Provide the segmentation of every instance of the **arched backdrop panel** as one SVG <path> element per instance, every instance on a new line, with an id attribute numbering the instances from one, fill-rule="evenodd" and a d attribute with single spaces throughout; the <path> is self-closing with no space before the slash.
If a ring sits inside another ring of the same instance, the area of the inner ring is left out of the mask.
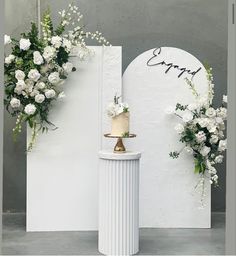
<path id="1" fill-rule="evenodd" d="M 172 160 L 169 156 L 170 151 L 182 149 L 183 145 L 179 141 L 179 137 L 173 127 L 180 121 L 176 116 L 171 117 L 165 114 L 165 109 L 170 105 L 175 106 L 177 102 L 184 104 L 191 103 L 194 98 L 191 91 L 186 83 L 185 78 L 191 79 L 196 85 L 197 91 L 203 94 L 207 92 L 207 85 L 206 72 L 202 63 L 195 57 L 189 53 L 180 49 L 169 47 L 162 47 L 149 50 L 138 56 L 127 68 L 123 76 L 123 100 L 129 103 L 131 111 L 131 132 L 137 134 L 137 138 L 130 140 L 126 140 L 127 147 L 142 151 L 140 182 L 140 224 L 142 227 L 199 228 L 209 228 L 211 219 L 210 198 L 210 184 L 206 183 L 206 188 L 207 194 L 205 200 L 206 205 L 204 209 L 199 209 L 200 194 L 194 189 L 198 181 L 198 176 L 193 173 L 193 161 L 192 157 L 186 154 L 182 154 L 178 159 Z M 190 71 L 185 71 L 180 68 L 185 68 Z"/>

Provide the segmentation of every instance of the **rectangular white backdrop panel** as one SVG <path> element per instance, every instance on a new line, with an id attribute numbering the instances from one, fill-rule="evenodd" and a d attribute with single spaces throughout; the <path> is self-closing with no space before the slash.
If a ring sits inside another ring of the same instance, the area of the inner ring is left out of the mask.
<path id="1" fill-rule="evenodd" d="M 84 62 L 79 62 L 78 57 L 71 57 L 71 61 L 76 65 L 77 71 L 71 74 L 64 85 L 66 96 L 62 102 L 57 102 L 51 112 L 49 120 L 53 122 L 58 128 L 58 129 L 39 136 L 36 144 L 32 152 L 27 155 L 27 231 L 51 231 L 96 230 L 98 225 L 98 179 L 97 175 L 98 163 L 98 151 L 105 145 L 109 146 L 113 142 L 103 139 L 102 134 L 108 131 L 109 127 L 108 121 L 105 115 L 105 108 L 108 101 L 112 99 L 115 93 L 121 94 L 121 47 L 90 47 L 95 50 L 95 55 L 90 59 Z"/>

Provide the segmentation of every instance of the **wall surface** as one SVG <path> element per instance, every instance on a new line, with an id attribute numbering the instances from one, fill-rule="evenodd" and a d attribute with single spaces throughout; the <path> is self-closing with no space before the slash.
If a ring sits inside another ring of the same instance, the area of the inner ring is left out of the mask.
<path id="1" fill-rule="evenodd" d="M 181 48 L 191 53 L 202 62 L 206 61 L 213 67 L 215 79 L 215 88 L 216 92 L 215 101 L 219 102 L 223 93 L 226 93 L 227 71 L 227 0 L 221 0 L 127 0 L 79 0 L 78 4 L 81 10 L 84 15 L 84 19 L 87 29 L 92 31 L 99 30 L 110 40 L 113 45 L 121 45 L 123 50 L 123 71 L 134 58 L 146 50 L 161 46 L 169 46 Z M 4 211 L 25 211 L 25 192 L 26 188 L 25 179 L 25 175 L 26 165 L 24 152 L 25 148 L 25 132 L 16 144 L 12 143 L 11 131 L 14 126 L 14 121 L 5 113 L 4 152 Z M 18 29 L 24 30 L 28 21 L 36 18 L 36 1 L 28 0 L 7 0 L 5 12 L 6 28 L 6 33 L 16 35 L 20 34 Z M 212 198 L 212 209 L 215 211 L 225 211 L 225 165 L 221 165 L 219 169 L 221 184 L 217 190 L 213 189 Z M 56 15 L 57 11 L 67 6 L 68 1 L 64 0 L 41 0 L 41 7 L 43 11 L 47 6 L 51 6 L 53 15 Z M 87 43 L 92 45 L 92 42 Z"/>

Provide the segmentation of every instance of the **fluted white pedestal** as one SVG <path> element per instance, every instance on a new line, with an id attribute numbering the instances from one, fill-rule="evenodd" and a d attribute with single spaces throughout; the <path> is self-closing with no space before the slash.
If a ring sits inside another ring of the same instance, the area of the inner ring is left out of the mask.
<path id="1" fill-rule="evenodd" d="M 99 154 L 100 159 L 99 178 L 99 251 L 106 255 L 131 255 L 137 253 L 139 249 L 139 160 L 142 154 L 138 152 L 116 153 L 105 151 L 101 151 Z"/>

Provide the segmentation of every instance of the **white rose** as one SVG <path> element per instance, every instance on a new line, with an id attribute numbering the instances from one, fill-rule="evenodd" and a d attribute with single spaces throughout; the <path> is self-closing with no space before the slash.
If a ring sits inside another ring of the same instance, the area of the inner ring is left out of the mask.
<path id="1" fill-rule="evenodd" d="M 15 56 L 11 54 L 5 58 L 5 64 L 10 64 L 15 60 Z"/>
<path id="2" fill-rule="evenodd" d="M 49 89 L 51 90 L 46 90 L 45 93 L 46 98 L 51 98 L 55 97 L 56 93 L 53 89 Z"/>
<path id="3" fill-rule="evenodd" d="M 54 72 L 52 73 L 48 76 L 48 78 L 49 82 L 54 85 L 57 84 L 60 80 L 59 73 L 58 72 Z"/>
<path id="4" fill-rule="evenodd" d="M 192 120 L 193 118 L 193 114 L 192 113 L 188 113 L 188 112 L 184 114 L 183 117 L 182 116 L 184 122 L 188 122 Z"/>
<path id="5" fill-rule="evenodd" d="M 37 88 L 43 90 L 45 87 L 46 86 L 44 82 L 41 81 L 37 83 L 36 86 Z"/>
<path id="6" fill-rule="evenodd" d="M 175 113 L 175 107 L 174 106 L 170 106 L 166 108 L 165 111 L 166 114 L 170 115 Z"/>
<path id="7" fill-rule="evenodd" d="M 62 46 L 65 48 L 66 48 L 67 52 L 69 52 L 71 50 L 72 46 L 71 42 L 67 39 L 66 40 L 64 37 Z"/>
<path id="8" fill-rule="evenodd" d="M 196 138 L 197 142 L 201 143 L 202 142 L 206 141 L 206 133 L 205 135 L 204 131 L 200 131 L 196 134 Z"/>
<path id="9" fill-rule="evenodd" d="M 54 36 L 51 38 L 51 42 L 52 44 L 55 48 L 59 48 L 62 44 L 62 38 L 58 36 Z"/>
<path id="10" fill-rule="evenodd" d="M 20 49 L 23 50 L 28 50 L 30 47 L 31 43 L 29 39 L 23 39 L 25 38 L 21 39 L 19 43 L 20 43 Z"/>
<path id="11" fill-rule="evenodd" d="M 198 123 L 202 128 L 203 126 L 203 128 L 208 126 L 209 124 L 209 119 L 207 118 L 200 118 L 202 119 L 198 119 Z"/>
<path id="12" fill-rule="evenodd" d="M 223 102 L 226 103 L 227 103 L 227 95 L 223 95 Z"/>
<path id="13" fill-rule="evenodd" d="M 15 93 L 19 95 L 20 95 L 25 88 L 26 86 L 25 82 L 23 80 L 19 80 L 16 84 L 16 86 L 14 90 Z"/>
<path id="14" fill-rule="evenodd" d="M 4 35 L 4 45 L 7 45 L 11 43 L 12 41 L 10 36 L 6 35 Z"/>
<path id="15" fill-rule="evenodd" d="M 207 109 L 205 114 L 209 117 L 212 118 L 216 116 L 216 112 L 214 108 L 209 108 Z"/>
<path id="16" fill-rule="evenodd" d="M 19 108 L 21 104 L 20 100 L 16 98 L 12 98 L 10 102 L 11 107 L 14 108 Z"/>
<path id="17" fill-rule="evenodd" d="M 179 134 L 181 134 L 184 130 L 184 126 L 181 124 L 177 124 L 174 129 L 175 129 L 175 131 Z"/>
<path id="18" fill-rule="evenodd" d="M 55 56 L 56 50 L 54 47 L 50 46 L 46 46 L 44 49 L 43 56 L 45 60 L 49 61 Z"/>
<path id="19" fill-rule="evenodd" d="M 35 97 L 35 102 L 40 103 L 41 103 L 45 100 L 45 96 L 42 94 L 37 94 Z"/>
<path id="20" fill-rule="evenodd" d="M 205 146 L 201 148 L 203 149 L 200 150 L 200 154 L 203 156 L 207 156 L 210 151 L 210 147 Z"/>
<path id="21" fill-rule="evenodd" d="M 63 92 L 65 91 L 63 91 L 59 93 L 58 98 L 58 99 L 62 99 L 66 97 L 65 93 Z"/>
<path id="22" fill-rule="evenodd" d="M 193 149 L 191 147 L 187 146 L 183 149 L 189 154 L 193 154 Z"/>
<path id="23" fill-rule="evenodd" d="M 217 135 L 211 135 L 210 142 L 212 144 L 216 144 L 218 141 L 219 140 Z"/>
<path id="24" fill-rule="evenodd" d="M 217 116 L 222 118 L 225 119 L 227 118 L 227 109 L 223 107 L 221 107 L 221 108 L 217 110 Z"/>
<path id="25" fill-rule="evenodd" d="M 41 76 L 37 69 L 31 69 L 28 74 L 28 78 L 36 82 L 40 77 Z"/>
<path id="26" fill-rule="evenodd" d="M 36 112 L 36 108 L 34 104 L 29 104 L 25 106 L 24 110 L 27 115 L 32 115 Z"/>
<path id="27" fill-rule="evenodd" d="M 223 119 L 220 117 L 216 117 L 215 120 L 217 124 L 219 124 L 223 123 Z"/>
<path id="28" fill-rule="evenodd" d="M 215 163 L 222 163 L 223 161 L 223 157 L 224 159 L 223 155 L 218 155 L 215 159 Z"/>
<path id="29" fill-rule="evenodd" d="M 221 152 L 226 150 L 227 148 L 227 140 L 220 140 L 218 147 L 218 151 L 220 151 Z"/>
<path id="30" fill-rule="evenodd" d="M 43 64 L 44 61 L 42 56 L 39 51 L 34 51 L 33 56 L 33 60 L 34 64 L 39 65 Z"/>
<path id="31" fill-rule="evenodd" d="M 16 70 L 15 73 L 15 78 L 18 80 L 24 80 L 25 76 L 25 73 L 24 72 L 20 70 Z"/>
<path id="32" fill-rule="evenodd" d="M 65 63 L 64 62 L 63 66 L 62 66 L 66 73 L 68 73 L 72 72 L 73 66 L 73 64 L 69 62 Z"/>
<path id="33" fill-rule="evenodd" d="M 107 113 L 109 117 L 115 117 L 116 115 L 116 107 L 114 103 L 110 103 L 107 108 Z"/>

